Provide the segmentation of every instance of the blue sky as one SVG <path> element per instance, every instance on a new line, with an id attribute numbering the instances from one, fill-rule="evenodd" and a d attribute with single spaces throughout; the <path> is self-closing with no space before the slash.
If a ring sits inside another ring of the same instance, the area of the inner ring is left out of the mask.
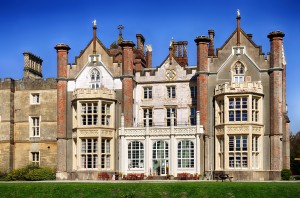
<path id="1" fill-rule="evenodd" d="M 71 48 L 69 55 L 69 62 L 73 63 L 74 59 L 92 38 L 92 21 L 96 18 L 98 28 L 97 35 L 107 48 L 113 42 L 117 40 L 118 34 L 117 26 L 121 24 L 125 27 L 123 34 L 124 39 L 136 41 L 135 34 L 142 33 L 146 39 L 146 44 L 151 44 L 153 49 L 153 66 L 160 65 L 167 55 L 169 42 L 173 36 L 176 41 L 188 40 L 189 65 L 196 65 L 196 48 L 194 38 L 200 35 L 207 35 L 207 29 L 215 29 L 215 48 L 220 47 L 235 29 L 236 25 L 236 10 L 240 8 L 241 16 L 241 27 L 247 33 L 252 33 L 254 42 L 258 45 L 262 45 L 263 53 L 269 52 L 269 40 L 267 36 L 271 31 L 280 30 L 286 34 L 284 41 L 287 64 L 287 98 L 292 133 L 300 131 L 300 110 L 299 106 L 300 90 L 300 71 L 299 56 L 297 48 L 300 44 L 299 40 L 300 32 L 300 7 L 296 0 L 287 0 L 283 1 L 275 0 L 271 1 L 257 0 L 248 1 L 244 0 L 220 0 L 210 1 L 196 0 L 172 1 L 168 0 L 132 1 L 71 0 L 73 1 L 59 0 L 2 0 L 0 10 L 1 35 L 0 40 L 0 78 L 10 77 L 17 79 L 23 78 L 23 51 L 29 51 L 43 58 L 43 74 L 45 78 L 56 77 L 56 52 L 53 47 L 58 43 L 67 43 Z"/>

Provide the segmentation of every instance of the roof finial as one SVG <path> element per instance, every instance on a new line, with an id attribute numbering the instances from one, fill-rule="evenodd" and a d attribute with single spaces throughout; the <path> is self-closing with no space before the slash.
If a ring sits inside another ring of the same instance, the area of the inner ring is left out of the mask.
<path id="1" fill-rule="evenodd" d="M 123 28 L 124 30 L 124 26 L 122 25 L 118 25 L 117 30 L 118 28 L 119 32 L 118 44 L 119 44 L 123 41 L 122 32 Z"/>
<path id="2" fill-rule="evenodd" d="M 237 9 L 237 17 L 240 17 L 240 11 L 241 10 Z"/>
<path id="3" fill-rule="evenodd" d="M 94 27 L 98 26 L 96 24 L 96 19 L 94 19 L 93 22 L 92 22 Z"/>

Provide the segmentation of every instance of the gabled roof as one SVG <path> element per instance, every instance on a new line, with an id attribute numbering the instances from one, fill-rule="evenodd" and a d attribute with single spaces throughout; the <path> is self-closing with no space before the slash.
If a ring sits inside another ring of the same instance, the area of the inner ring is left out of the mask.
<path id="1" fill-rule="evenodd" d="M 253 40 L 248 37 L 247 33 L 245 33 L 241 28 L 240 31 L 248 40 L 255 48 L 259 48 L 259 53 L 260 55 L 264 55 L 264 53 L 262 51 L 262 46 L 259 45 L 259 46 L 255 44 Z M 216 56 L 218 56 L 218 51 L 223 49 L 229 42 L 237 32 L 238 28 L 236 28 L 233 33 L 232 33 L 221 47 L 216 49 Z"/>
<path id="2" fill-rule="evenodd" d="M 81 57 L 90 45 L 92 44 L 93 40 L 92 38 L 91 40 L 86 46 L 83 50 L 81 50 L 79 55 L 77 56 L 75 56 L 75 63 L 72 64 L 78 65 L 77 64 L 77 59 Z M 104 45 L 98 38 L 97 36 L 96 39 L 96 40 L 101 47 L 102 47 L 109 56 L 111 56 L 110 52 L 109 51 Z"/>

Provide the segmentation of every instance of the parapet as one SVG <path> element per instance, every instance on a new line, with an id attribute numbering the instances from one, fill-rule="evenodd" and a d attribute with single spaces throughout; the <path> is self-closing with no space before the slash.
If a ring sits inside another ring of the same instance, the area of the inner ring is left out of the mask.
<path id="1" fill-rule="evenodd" d="M 233 83 L 225 82 L 227 83 L 217 85 L 215 89 L 215 95 L 227 94 L 232 93 L 250 93 L 263 94 L 263 87 L 261 81 L 256 81 L 254 82 L 249 82 L 237 83 Z"/>
<path id="2" fill-rule="evenodd" d="M 81 89 L 76 89 L 73 93 L 72 100 L 80 99 L 93 98 L 97 98 L 112 99 L 112 100 L 116 99 L 116 94 L 114 90 L 112 90 L 104 88 L 98 89 L 83 88 Z"/>

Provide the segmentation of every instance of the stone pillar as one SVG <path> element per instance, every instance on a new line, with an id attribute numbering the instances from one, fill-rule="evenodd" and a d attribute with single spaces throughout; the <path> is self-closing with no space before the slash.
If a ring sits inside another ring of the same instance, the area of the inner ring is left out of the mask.
<path id="1" fill-rule="evenodd" d="M 126 153 L 127 148 L 126 148 L 125 131 L 124 120 L 124 116 L 122 112 L 121 117 L 121 128 L 119 134 L 119 140 L 120 138 L 119 147 L 119 172 L 126 174 L 127 167 L 126 169 L 126 167 L 128 163 L 126 157 L 127 156 Z"/>
<path id="2" fill-rule="evenodd" d="M 58 44 L 54 47 L 57 51 L 57 81 L 58 79 L 57 86 L 57 179 L 67 179 L 67 72 L 68 56 L 68 52 L 71 48 L 67 45 L 63 44 Z"/>
<path id="3" fill-rule="evenodd" d="M 271 149 L 271 165 L 270 169 L 278 171 L 282 169 L 282 140 L 283 130 L 282 132 L 283 126 L 283 89 L 282 80 L 283 76 L 282 71 L 283 71 L 282 42 L 284 36 L 284 32 L 277 31 L 269 33 L 268 37 L 270 40 L 270 112 L 270 127 Z"/>
<path id="4" fill-rule="evenodd" d="M 149 151 L 150 145 L 150 139 L 149 135 L 150 137 L 149 130 L 149 113 L 146 113 L 146 125 L 145 140 L 145 144 L 144 148 L 145 153 L 144 160 L 144 168 L 145 172 L 144 170 L 145 175 L 149 176 L 148 175 L 150 174 L 151 162 L 150 157 L 151 159 L 150 154 L 150 149 Z"/>
<path id="5" fill-rule="evenodd" d="M 134 84 L 133 79 L 133 47 L 136 45 L 131 41 L 122 41 L 120 45 L 121 45 L 123 52 L 122 54 L 123 56 L 122 60 L 123 62 L 122 88 L 122 95 L 123 99 L 122 108 L 122 113 L 124 114 L 125 126 L 126 127 L 132 127 L 133 125 L 133 88 Z"/>

